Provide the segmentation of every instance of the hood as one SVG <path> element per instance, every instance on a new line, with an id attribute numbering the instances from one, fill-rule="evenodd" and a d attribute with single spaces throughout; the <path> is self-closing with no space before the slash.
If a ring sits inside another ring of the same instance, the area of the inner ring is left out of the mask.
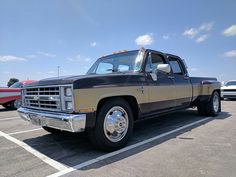
<path id="1" fill-rule="evenodd" d="M 62 85 L 71 84 L 75 81 L 81 78 L 83 78 L 87 76 L 88 75 L 79 75 L 77 76 L 66 76 L 56 77 L 43 79 L 35 82 L 29 83 L 25 85 L 27 87 L 38 86 L 55 85 Z"/>
<path id="2" fill-rule="evenodd" d="M 141 73 L 116 73 L 112 74 L 94 75 L 89 75 L 69 76 L 57 77 L 45 79 L 35 82 L 26 85 L 26 87 L 48 86 L 53 85 L 60 85 L 73 84 L 74 89 L 91 88 L 101 87 L 122 86 L 134 85 L 138 85 L 141 83 L 145 82 L 145 78 L 143 74 Z"/>

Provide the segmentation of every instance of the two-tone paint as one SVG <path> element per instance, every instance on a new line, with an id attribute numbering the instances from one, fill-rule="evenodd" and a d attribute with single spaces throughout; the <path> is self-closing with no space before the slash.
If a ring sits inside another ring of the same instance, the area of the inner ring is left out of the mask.
<path id="1" fill-rule="evenodd" d="M 143 58 L 141 70 L 138 72 L 128 73 L 116 73 L 97 75 L 91 75 L 77 76 L 54 78 L 42 80 L 28 85 L 30 87 L 34 87 L 38 86 L 72 84 L 73 86 L 74 114 L 87 114 L 86 127 L 94 127 L 96 120 L 96 113 L 101 105 L 108 99 L 115 97 L 122 97 L 128 101 L 132 107 L 135 119 L 136 120 L 144 118 L 156 116 L 160 114 L 166 113 L 195 106 L 200 102 L 208 101 L 214 91 L 220 92 L 220 83 L 214 78 L 189 77 L 186 67 L 183 60 L 177 56 L 152 50 L 145 50 L 144 58 Z M 172 58 L 177 59 L 183 70 L 183 74 L 181 75 L 174 74 L 172 70 L 169 74 L 161 73 L 154 73 L 146 72 L 145 68 L 147 61 L 147 55 L 153 53 L 161 56 L 166 64 L 169 64 L 169 60 Z"/>

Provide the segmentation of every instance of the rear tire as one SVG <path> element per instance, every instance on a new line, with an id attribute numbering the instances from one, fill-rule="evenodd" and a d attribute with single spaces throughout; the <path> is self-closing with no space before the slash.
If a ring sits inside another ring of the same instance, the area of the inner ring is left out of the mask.
<path id="1" fill-rule="evenodd" d="M 219 93 L 217 91 L 213 92 L 213 93 L 210 100 L 207 104 L 206 107 L 206 111 L 208 116 L 217 116 L 218 114 L 221 110 L 221 103 Z"/>
<path id="2" fill-rule="evenodd" d="M 108 151 L 113 151 L 119 149 L 123 147 L 127 144 L 128 140 L 131 136 L 133 129 L 134 120 L 133 119 L 133 114 L 130 106 L 125 100 L 121 98 L 116 98 L 118 99 L 113 99 L 109 100 L 103 104 L 98 112 L 95 128 L 91 129 L 88 130 L 88 134 L 91 141 L 94 145 L 103 150 Z"/>
<path id="3" fill-rule="evenodd" d="M 10 109 L 10 103 L 6 103 L 4 104 L 1 105 L 6 109 Z"/>
<path id="4" fill-rule="evenodd" d="M 219 94 L 217 91 L 214 91 L 212 95 L 211 96 L 210 100 L 207 102 L 201 103 L 197 106 L 199 114 L 205 116 L 214 116 L 218 115 L 218 114 L 221 110 L 221 102 Z"/>
<path id="5" fill-rule="evenodd" d="M 197 106 L 197 108 L 199 115 L 204 116 L 208 115 L 207 114 L 206 112 L 206 108 L 205 104 L 201 103 Z"/>

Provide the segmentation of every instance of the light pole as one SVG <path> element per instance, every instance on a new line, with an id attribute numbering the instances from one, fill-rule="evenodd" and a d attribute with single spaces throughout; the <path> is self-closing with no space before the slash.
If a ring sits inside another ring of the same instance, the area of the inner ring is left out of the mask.
<path id="1" fill-rule="evenodd" d="M 59 78 L 60 70 L 60 66 L 57 66 L 58 72 L 58 76 Z"/>

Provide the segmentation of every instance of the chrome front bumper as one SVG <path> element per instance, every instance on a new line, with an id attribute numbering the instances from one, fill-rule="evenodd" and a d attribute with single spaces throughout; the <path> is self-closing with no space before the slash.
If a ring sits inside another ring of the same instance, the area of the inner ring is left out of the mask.
<path id="1" fill-rule="evenodd" d="M 68 114 L 52 112 L 45 111 L 35 110 L 24 108 L 23 109 L 22 107 L 17 110 L 21 118 L 32 123 L 32 124 L 41 126 L 50 127 L 61 130 L 63 130 L 71 132 L 81 132 L 85 130 L 86 120 L 86 114 Z"/>

